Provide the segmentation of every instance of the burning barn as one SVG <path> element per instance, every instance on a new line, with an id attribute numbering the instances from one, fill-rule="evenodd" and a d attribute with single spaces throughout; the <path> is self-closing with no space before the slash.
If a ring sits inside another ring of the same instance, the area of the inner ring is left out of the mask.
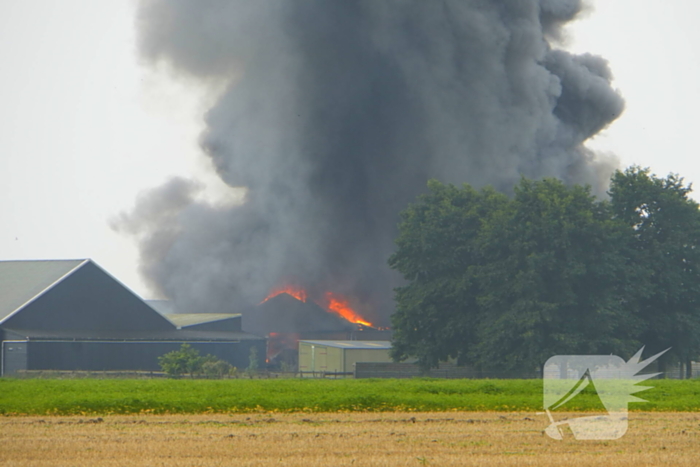
<path id="1" fill-rule="evenodd" d="M 226 326 L 216 326 L 221 317 L 201 317 L 177 324 L 162 316 L 136 295 L 93 262 L 85 260 L 24 261 L 0 261 L 0 375 L 9 375 L 21 370 L 159 370 L 158 357 L 187 343 L 204 354 L 211 354 L 239 367 L 247 366 L 250 349 L 255 346 L 261 354 L 265 348 L 265 340 L 243 332 L 235 326 L 235 319 Z"/>
<path id="2" fill-rule="evenodd" d="M 388 340 L 391 334 L 389 330 L 377 328 L 352 307 L 349 299 L 341 295 L 329 292 L 312 297 L 306 290 L 296 287 L 286 286 L 274 290 L 260 303 L 243 314 L 243 329 L 247 332 L 268 337 L 267 360 L 272 367 L 281 366 L 291 369 L 297 368 L 298 344 L 300 340 Z"/>

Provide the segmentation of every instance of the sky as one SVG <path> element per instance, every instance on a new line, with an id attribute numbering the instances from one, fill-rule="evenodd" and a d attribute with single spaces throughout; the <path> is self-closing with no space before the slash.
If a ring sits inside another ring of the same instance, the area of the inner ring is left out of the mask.
<path id="1" fill-rule="evenodd" d="M 164 71 L 144 67 L 135 51 L 134 0 L 12 0 L 0 2 L 0 260 L 90 258 L 144 298 L 156 298 L 138 275 L 138 259 L 134 240 L 112 230 L 109 220 L 133 207 L 139 194 L 176 175 L 198 179 L 208 187 L 202 195 L 214 201 L 227 193 L 198 149 L 197 138 L 203 127 L 202 117 L 213 97 L 192 82 L 174 81 Z M 700 107 L 700 35 L 694 23 L 700 15 L 700 3 L 695 0 L 591 0 L 592 9 L 568 28 L 565 43 L 559 46 L 578 53 L 589 52 L 606 57 L 615 76 L 614 85 L 626 99 L 626 113 L 587 145 L 594 149 L 615 154 L 623 167 L 639 164 L 662 176 L 672 172 L 700 185 L 700 163 L 696 157 L 697 111 Z"/>

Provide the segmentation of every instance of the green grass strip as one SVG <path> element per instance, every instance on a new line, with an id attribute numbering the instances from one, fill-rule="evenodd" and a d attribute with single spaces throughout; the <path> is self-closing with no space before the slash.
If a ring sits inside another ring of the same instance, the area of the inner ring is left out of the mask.
<path id="1" fill-rule="evenodd" d="M 542 380 L 452 380 L 430 379 L 325 380 L 279 379 L 191 380 L 136 380 L 78 379 L 72 380 L 18 379 L 0 378 L 0 415 L 29 415 L 128 414 L 143 413 L 168 414 L 271 412 L 412 411 L 542 411 Z M 654 388 L 637 395 L 650 402 L 631 404 L 629 409 L 643 411 L 700 411 L 700 380 L 653 380 L 645 383 Z M 599 406 L 599 399 L 585 394 L 572 399 L 565 408 L 571 411 L 593 410 Z"/>

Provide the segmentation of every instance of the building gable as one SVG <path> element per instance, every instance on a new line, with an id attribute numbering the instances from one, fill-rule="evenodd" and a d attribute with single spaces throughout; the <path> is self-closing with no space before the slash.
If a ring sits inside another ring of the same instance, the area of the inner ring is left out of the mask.
<path id="1" fill-rule="evenodd" d="M 58 282 L 72 271 L 88 260 L 49 260 L 47 261 L 0 261 L 0 323 L 19 309 Z"/>
<path id="2" fill-rule="evenodd" d="M 174 325 L 160 315 L 135 294 L 91 261 L 86 260 L 55 284 L 17 310 L 10 316 L 1 322 L 2 327 L 10 329 L 27 329 L 60 331 L 64 330 L 77 331 L 165 331 L 175 329 Z"/>

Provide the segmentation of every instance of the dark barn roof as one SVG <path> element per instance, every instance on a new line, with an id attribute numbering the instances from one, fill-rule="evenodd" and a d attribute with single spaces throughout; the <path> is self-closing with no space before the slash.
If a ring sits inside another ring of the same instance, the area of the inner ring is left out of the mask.
<path id="1" fill-rule="evenodd" d="M 125 332 L 144 331 L 151 332 L 176 330 L 175 326 L 151 308 L 138 296 L 90 260 L 55 260 L 51 261 L 0 261 L 0 327 L 7 329 L 31 329 L 35 330 L 80 332 L 95 331 Z"/>
<path id="2" fill-rule="evenodd" d="M 18 339 L 42 340 L 59 339 L 101 340 L 214 341 L 235 341 L 257 339 L 261 337 L 241 332 L 241 314 L 173 314 L 163 315 L 157 311 L 168 305 L 168 301 L 149 302 L 143 300 L 89 259 L 72 260 L 0 261 L 0 327 L 6 335 Z"/>
<path id="3" fill-rule="evenodd" d="M 266 335 L 270 333 L 298 333 L 321 332 L 347 332 L 353 330 L 356 326 L 337 316 L 324 310 L 313 302 L 303 302 L 285 293 L 282 293 L 264 302 L 243 314 L 243 328 L 246 332 L 250 332 L 261 335 Z"/>
<path id="4" fill-rule="evenodd" d="M 85 260 L 62 260 L 60 261 L 0 261 L 0 323 L 61 280 L 65 276 L 83 264 Z"/>

